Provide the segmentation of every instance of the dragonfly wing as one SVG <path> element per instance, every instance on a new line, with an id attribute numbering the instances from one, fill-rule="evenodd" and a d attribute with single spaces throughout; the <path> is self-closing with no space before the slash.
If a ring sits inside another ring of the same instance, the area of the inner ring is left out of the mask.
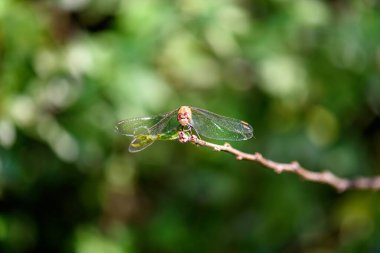
<path id="1" fill-rule="evenodd" d="M 128 150 L 132 153 L 138 152 L 146 148 L 152 144 L 155 140 L 155 138 L 151 138 L 151 136 L 147 135 L 138 135 L 137 137 L 132 140 L 129 146 L 129 148 Z"/>
<path id="2" fill-rule="evenodd" d="M 253 128 L 248 123 L 241 121 L 237 119 L 227 117 L 216 114 L 203 109 L 191 107 L 192 111 L 192 125 L 198 133 L 206 137 L 211 139 L 224 140 L 234 141 L 241 140 L 247 140 L 253 136 Z"/>
<path id="3" fill-rule="evenodd" d="M 152 144 L 156 140 L 172 140 L 178 138 L 178 133 L 177 129 L 179 124 L 176 119 L 174 112 L 177 112 L 173 110 L 173 112 L 169 113 L 153 126 L 147 129 L 145 127 L 141 128 L 141 132 L 132 140 L 129 147 L 129 151 L 133 153 L 138 152 L 144 149 Z"/>
<path id="4" fill-rule="evenodd" d="M 171 116 L 173 116 L 175 111 L 173 111 L 168 113 L 156 116 L 150 117 L 141 117 L 128 119 L 120 121 L 116 124 L 115 129 L 117 133 L 128 136 L 135 136 L 141 134 L 158 134 L 160 130 L 165 130 L 165 128 L 169 122 Z M 151 133 L 151 128 L 154 128 L 155 133 Z"/>
<path id="5" fill-rule="evenodd" d="M 149 128 L 149 133 L 152 135 L 159 135 L 172 132 L 178 128 L 179 127 L 179 123 L 177 120 L 177 110 L 175 110 L 173 111 L 168 113 L 158 122 L 156 124 Z"/>
<path id="6" fill-rule="evenodd" d="M 145 132 L 151 127 L 159 122 L 159 121 L 164 117 L 160 115 L 160 116 L 149 117 L 145 117 L 133 118 L 120 121 L 116 124 L 115 129 L 117 133 L 128 136 L 135 136 L 141 133 Z"/>
<path id="7" fill-rule="evenodd" d="M 173 130 L 166 132 L 162 134 L 154 135 L 152 135 L 148 133 L 149 129 L 145 134 L 140 134 L 135 137 L 130 144 L 129 149 L 129 151 L 133 153 L 138 152 L 146 148 L 152 144 L 156 140 L 171 140 L 178 139 L 178 133 L 177 129 L 173 129 Z"/>

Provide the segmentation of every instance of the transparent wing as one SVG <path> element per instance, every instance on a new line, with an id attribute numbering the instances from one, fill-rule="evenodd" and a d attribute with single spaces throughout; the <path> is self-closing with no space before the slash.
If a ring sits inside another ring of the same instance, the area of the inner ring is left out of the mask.
<path id="1" fill-rule="evenodd" d="M 138 152 L 146 148 L 152 144 L 155 140 L 171 140 L 178 139 L 178 133 L 177 129 L 173 129 L 173 130 L 157 135 L 151 135 L 146 132 L 146 134 L 140 134 L 136 136 L 135 137 L 132 141 L 129 146 L 129 151 L 133 153 Z"/>
<path id="2" fill-rule="evenodd" d="M 247 140 L 253 136 L 253 128 L 248 123 L 241 121 L 237 119 L 226 117 L 216 114 L 200 108 L 191 107 L 192 111 L 192 125 L 198 133 L 206 137 L 211 139 L 224 140 L 234 141 L 241 140 Z"/>
<path id="3" fill-rule="evenodd" d="M 134 136 L 147 130 L 151 127 L 159 122 L 163 117 L 162 115 L 158 116 L 150 117 L 145 117 L 133 118 L 120 121 L 115 125 L 115 129 L 117 133 L 128 136 Z"/>
<path id="4" fill-rule="evenodd" d="M 168 127 L 167 124 L 170 123 L 170 119 L 174 117 L 176 110 L 165 114 L 151 117 L 141 117 L 128 119 L 120 121 L 115 125 L 115 130 L 120 134 L 128 136 L 135 136 L 139 134 L 154 134 L 152 135 L 162 133 L 158 131 L 164 131 Z"/>
<path id="5" fill-rule="evenodd" d="M 138 152 L 146 148 L 152 144 L 156 140 L 153 138 L 149 138 L 152 136 L 146 135 L 138 135 L 137 137 L 132 140 L 129 146 L 129 148 L 128 150 L 132 153 Z"/>
<path id="6" fill-rule="evenodd" d="M 149 133 L 152 135 L 159 135 L 169 133 L 173 133 L 171 132 L 176 131 L 180 124 L 179 123 L 177 120 L 177 110 L 173 110 L 175 111 L 170 112 L 157 123 L 151 127 L 149 129 Z"/>

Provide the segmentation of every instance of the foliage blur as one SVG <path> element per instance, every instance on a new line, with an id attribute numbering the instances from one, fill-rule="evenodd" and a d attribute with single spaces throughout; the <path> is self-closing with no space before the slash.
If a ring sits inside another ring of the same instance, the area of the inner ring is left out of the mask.
<path id="1" fill-rule="evenodd" d="M 252 123 L 256 138 L 232 145 L 247 152 L 261 152 L 264 156 L 279 162 L 298 161 L 307 168 L 317 171 L 328 170 L 345 177 L 380 175 L 380 3 L 375 0 L 322 1 L 316 0 L 177 0 L 107 0 L 0 0 L 0 252 L 75 252 L 79 253 L 164 252 L 310 252 L 318 253 L 343 252 L 380 252 L 380 204 L 378 192 L 352 191 L 340 194 L 328 186 L 308 182 L 289 174 L 278 175 L 253 163 L 236 160 L 233 156 L 174 141 L 160 141 L 140 153 L 127 153 L 130 139 L 116 134 L 112 128 L 116 121 L 131 117 L 160 114 L 184 105 L 192 105 Z"/>

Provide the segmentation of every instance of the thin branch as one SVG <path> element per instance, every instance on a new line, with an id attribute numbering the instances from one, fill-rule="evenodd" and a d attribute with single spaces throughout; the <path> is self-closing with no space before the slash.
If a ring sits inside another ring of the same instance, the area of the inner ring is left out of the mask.
<path id="1" fill-rule="evenodd" d="M 232 147 L 228 142 L 223 145 L 219 145 L 196 138 L 191 138 L 189 141 L 199 146 L 211 148 L 216 151 L 221 151 L 232 154 L 239 160 L 250 160 L 258 163 L 269 169 L 271 169 L 278 173 L 287 172 L 294 173 L 308 181 L 316 182 L 329 185 L 333 187 L 339 192 L 343 192 L 349 189 L 363 189 L 380 190 L 380 176 L 370 177 L 362 177 L 351 179 L 344 178 L 337 176 L 330 171 L 316 172 L 305 169 L 296 161 L 289 163 L 278 163 L 270 160 L 264 157 L 259 153 L 251 154 L 242 152 Z"/>

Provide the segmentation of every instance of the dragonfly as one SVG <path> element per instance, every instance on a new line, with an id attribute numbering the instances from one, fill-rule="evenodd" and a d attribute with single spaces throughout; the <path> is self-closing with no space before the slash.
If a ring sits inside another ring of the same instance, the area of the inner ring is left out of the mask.
<path id="1" fill-rule="evenodd" d="M 253 129 L 251 125 L 246 122 L 236 119 L 219 115 L 215 113 L 202 109 L 190 106 L 182 106 L 174 110 L 160 115 L 149 117 L 138 117 L 119 121 L 115 127 L 116 132 L 122 135 L 133 137 L 128 150 L 133 153 L 138 152 L 146 148 L 152 144 L 157 140 L 174 140 L 179 139 L 182 143 L 191 138 L 193 131 L 199 138 L 202 136 L 210 139 L 232 141 L 247 140 L 253 136 Z"/>

